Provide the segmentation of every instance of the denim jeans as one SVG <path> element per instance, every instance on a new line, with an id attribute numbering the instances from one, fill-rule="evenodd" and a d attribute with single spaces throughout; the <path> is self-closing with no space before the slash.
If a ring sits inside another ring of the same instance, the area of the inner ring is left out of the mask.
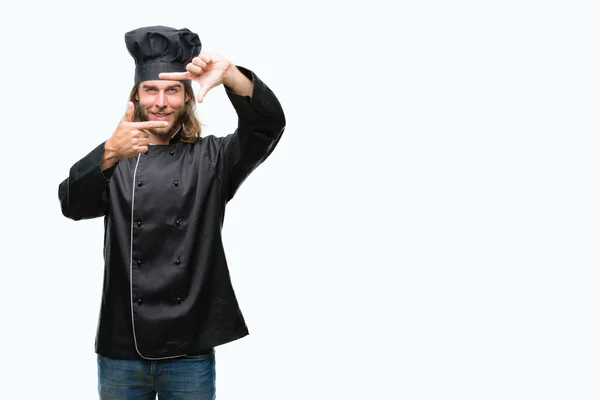
<path id="1" fill-rule="evenodd" d="M 130 360 L 115 360 L 97 355 L 98 371 L 98 391 L 101 400 L 155 400 L 157 395 L 159 400 L 212 400 L 216 399 L 215 378 L 215 357 L 214 352 L 208 355 L 154 361 Z"/>

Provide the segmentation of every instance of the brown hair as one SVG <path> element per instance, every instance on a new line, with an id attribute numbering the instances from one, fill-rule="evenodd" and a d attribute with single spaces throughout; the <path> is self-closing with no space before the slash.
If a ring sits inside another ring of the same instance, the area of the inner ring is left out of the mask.
<path id="1" fill-rule="evenodd" d="M 183 128 L 181 136 L 181 141 L 187 143 L 195 143 L 201 135 L 201 124 L 196 113 L 196 100 L 192 85 L 188 82 L 182 82 L 184 86 L 186 100 L 180 119 Z M 129 100 L 134 103 L 134 108 L 133 121 L 141 121 L 143 114 L 139 102 L 136 98 L 140 83 L 136 83 L 133 87 L 130 93 Z"/>

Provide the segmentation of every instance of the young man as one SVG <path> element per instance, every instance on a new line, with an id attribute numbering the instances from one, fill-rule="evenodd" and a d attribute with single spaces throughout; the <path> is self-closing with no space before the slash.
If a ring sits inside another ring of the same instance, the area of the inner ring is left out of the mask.
<path id="1" fill-rule="evenodd" d="M 58 191 L 62 212 L 66 217 L 75 220 L 104 217 L 104 284 L 96 342 L 99 392 L 101 399 L 154 399 L 157 393 L 163 399 L 215 399 L 215 374 L 214 347 L 244 337 L 248 332 L 231 284 L 220 232 L 226 205 L 249 174 L 268 157 L 279 141 L 285 126 L 285 117 L 278 100 L 269 88 L 250 70 L 234 65 L 219 55 L 202 52 L 199 37 L 189 30 L 155 26 L 136 29 L 125 34 L 126 46 L 136 63 L 134 85 L 127 110 L 112 136 L 73 165 Z M 195 101 L 202 102 L 206 93 L 222 84 L 238 116 L 238 125 L 235 132 L 223 137 L 201 136 L 199 123 L 195 114 Z M 190 81 L 199 83 L 196 99 Z"/>

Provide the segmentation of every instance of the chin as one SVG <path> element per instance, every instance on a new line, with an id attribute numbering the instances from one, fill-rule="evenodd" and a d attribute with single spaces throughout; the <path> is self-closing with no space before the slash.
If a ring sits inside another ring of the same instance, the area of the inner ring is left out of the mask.
<path id="1" fill-rule="evenodd" d="M 150 129 L 150 131 L 153 135 L 158 136 L 166 136 L 170 135 L 171 127 L 167 127 L 169 128 L 157 129 Z"/>

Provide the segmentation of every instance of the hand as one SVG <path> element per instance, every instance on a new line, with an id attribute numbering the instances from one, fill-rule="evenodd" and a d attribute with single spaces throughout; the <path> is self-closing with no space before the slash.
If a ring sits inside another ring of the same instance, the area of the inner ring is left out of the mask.
<path id="1" fill-rule="evenodd" d="M 149 139 L 149 134 L 148 130 L 154 128 L 163 128 L 168 126 L 168 121 L 156 121 L 132 122 L 132 117 L 134 109 L 133 103 L 129 102 L 126 112 L 110 139 L 106 143 L 106 151 L 114 155 L 117 159 L 133 157 L 139 153 L 144 153 L 148 151 Z"/>
<path id="2" fill-rule="evenodd" d="M 193 58 L 191 62 L 186 65 L 186 72 L 160 73 L 158 78 L 168 80 L 193 80 L 198 83 L 200 87 L 196 95 L 198 103 L 201 103 L 208 92 L 215 87 L 223 83 L 225 75 L 228 73 L 232 66 L 230 62 L 224 58 L 214 53 L 201 52 L 197 57 Z"/>

